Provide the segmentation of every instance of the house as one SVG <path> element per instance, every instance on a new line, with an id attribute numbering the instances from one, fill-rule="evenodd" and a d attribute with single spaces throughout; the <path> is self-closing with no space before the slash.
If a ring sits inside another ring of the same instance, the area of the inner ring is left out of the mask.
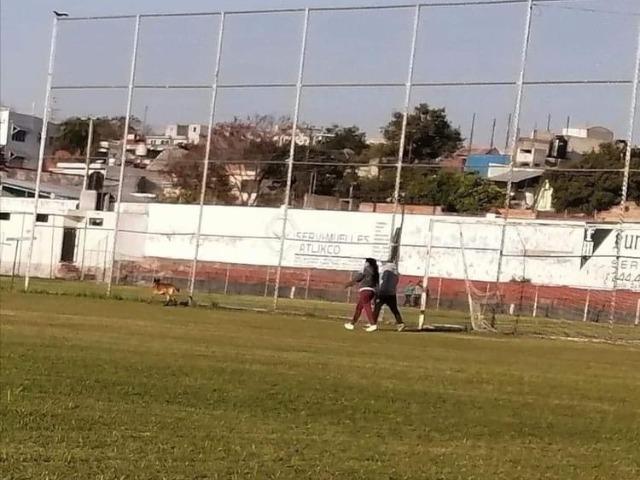
<path id="1" fill-rule="evenodd" d="M 595 126 L 587 128 L 567 128 L 563 129 L 562 134 L 567 143 L 566 154 L 565 160 L 579 160 L 586 154 L 593 152 L 598 152 L 601 144 L 614 142 L 614 133 L 605 127 Z"/>
<path id="2" fill-rule="evenodd" d="M 493 147 L 470 147 L 466 146 L 459 149 L 452 154 L 438 160 L 439 165 L 445 168 L 461 172 L 466 170 L 466 166 L 469 158 L 476 156 L 493 155 L 499 155 L 500 153 L 498 149 Z"/>
<path id="3" fill-rule="evenodd" d="M 207 135 L 208 127 L 207 125 L 195 124 L 171 124 L 166 127 L 164 136 L 168 139 L 172 140 L 174 144 L 183 143 L 197 145 L 204 141 Z"/>
<path id="4" fill-rule="evenodd" d="M 529 167 L 537 168 L 544 167 L 550 150 L 550 144 L 555 136 L 549 132 L 542 132 L 534 131 L 531 137 L 520 137 L 517 141 L 514 158 L 514 165 L 517 167 L 531 168 Z"/>
<path id="5" fill-rule="evenodd" d="M 533 209 L 536 204 L 536 196 L 543 173 L 543 169 L 527 168 L 515 168 L 511 170 L 506 166 L 500 166 L 501 172 L 496 173 L 489 170 L 488 180 L 501 186 L 506 187 L 511 181 L 511 208 L 528 209 Z"/>
<path id="6" fill-rule="evenodd" d="M 36 169 L 39 151 L 42 126 L 42 119 L 33 115 L 22 114 L 5 107 L 0 107 L 0 163 L 13 167 Z M 49 123 L 48 133 L 50 142 L 57 133 L 57 125 Z"/>
<path id="7" fill-rule="evenodd" d="M 488 177 L 489 171 L 492 166 L 500 166 L 509 165 L 511 157 L 509 155 L 499 154 L 471 154 L 466 160 L 464 168 L 464 172 L 474 172 L 483 177 Z"/>

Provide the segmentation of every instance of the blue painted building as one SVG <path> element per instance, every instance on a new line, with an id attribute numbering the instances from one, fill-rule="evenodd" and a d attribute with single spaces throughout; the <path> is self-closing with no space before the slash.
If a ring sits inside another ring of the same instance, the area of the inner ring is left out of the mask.
<path id="1" fill-rule="evenodd" d="M 510 160 L 510 156 L 501 154 L 472 154 L 467 159 L 464 167 L 465 172 L 475 172 L 483 177 L 487 177 L 488 174 L 489 164 L 509 165 Z"/>

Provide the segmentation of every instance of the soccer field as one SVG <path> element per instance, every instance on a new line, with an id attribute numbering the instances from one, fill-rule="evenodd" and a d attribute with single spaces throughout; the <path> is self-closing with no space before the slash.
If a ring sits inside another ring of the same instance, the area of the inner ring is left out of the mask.
<path id="1" fill-rule="evenodd" d="M 163 308 L 159 304 L 1 291 L 2 427 L 0 442 L 0 478 L 207 479 L 301 479 L 472 479 L 636 479 L 640 474 L 640 350 L 637 346 L 600 344 L 489 335 L 345 331 L 336 320 L 322 318 L 322 310 L 309 317 L 197 308 Z"/>

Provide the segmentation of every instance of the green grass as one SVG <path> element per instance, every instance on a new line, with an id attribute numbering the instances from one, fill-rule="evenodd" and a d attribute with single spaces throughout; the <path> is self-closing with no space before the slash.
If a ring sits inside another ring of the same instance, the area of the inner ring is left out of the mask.
<path id="1" fill-rule="evenodd" d="M 82 297 L 12 293 L 2 290 L 1 295 L 2 424 L 0 434 L 0 478 L 5 479 L 254 479 L 541 479 L 636 479 L 640 473 L 640 385 L 638 373 L 640 350 L 637 346 L 566 342 L 520 337 L 381 332 L 374 334 L 344 331 L 337 321 L 310 317 L 208 309 L 164 308 L 156 304 Z"/>
<path id="2" fill-rule="evenodd" d="M 500 315 L 497 319 L 497 331 L 502 334 L 525 336 L 536 336 L 640 343 L 640 328 L 629 324 L 617 323 L 611 326 L 607 322 L 597 323 L 539 317 L 515 317 Z M 349 318 L 353 312 L 353 305 L 348 303 L 298 299 L 279 298 L 278 311 L 284 313 L 338 319 Z M 101 283 L 42 279 L 32 279 L 29 292 L 50 295 L 106 299 L 106 285 Z M 239 309 L 271 310 L 273 306 L 272 296 L 228 295 L 216 293 L 197 293 L 195 301 L 203 305 L 211 305 L 224 308 Z M 133 300 L 141 302 L 161 304 L 163 300 L 152 296 L 149 285 L 130 286 L 114 285 L 111 298 L 118 300 Z M 438 324 L 469 325 L 468 315 L 464 312 L 432 309 L 427 312 L 427 324 Z M 408 325 L 416 327 L 419 311 L 414 308 L 401 308 L 403 315 Z M 10 278 L 0 276 L 0 291 L 10 291 Z M 22 290 L 23 279 L 16 279 L 13 291 Z M 188 294 L 182 291 L 181 299 L 186 300 Z M 386 319 L 392 321 L 391 315 L 387 312 Z"/>

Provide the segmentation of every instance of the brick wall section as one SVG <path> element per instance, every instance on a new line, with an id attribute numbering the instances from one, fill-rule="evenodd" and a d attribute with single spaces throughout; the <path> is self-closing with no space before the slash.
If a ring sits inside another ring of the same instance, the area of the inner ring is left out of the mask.
<path id="1" fill-rule="evenodd" d="M 584 289 L 559 286 L 544 286 L 523 282 L 510 282 L 500 284 L 501 303 L 505 305 L 513 304 L 523 314 L 531 313 L 537 297 L 538 314 L 543 316 L 551 310 L 565 312 L 572 318 L 581 318 L 588 295 L 590 318 L 597 314 L 599 319 L 608 318 L 613 294 L 609 291 Z M 345 300 L 344 285 L 352 276 L 353 272 L 297 268 L 283 268 L 281 275 L 282 294 L 286 295 L 289 289 L 295 285 L 298 298 L 303 297 L 307 287 L 312 292 L 333 292 L 335 295 L 320 297 Z M 273 288 L 277 268 L 251 265 L 243 265 L 212 262 L 198 262 L 197 282 L 214 282 L 219 285 L 227 281 L 231 285 L 250 285 Z M 175 261 L 157 258 L 139 262 L 121 263 L 121 278 L 124 282 L 148 279 L 154 276 L 173 279 L 186 285 L 190 276 L 191 261 Z M 466 308 L 467 296 L 464 279 L 430 278 L 428 284 L 430 306 L 434 306 L 438 295 L 441 308 Z M 618 291 L 616 295 L 616 313 L 632 319 L 635 315 L 640 293 L 628 291 Z M 482 293 L 495 291 L 493 282 L 475 282 L 471 283 L 477 294 L 475 298 L 482 298 Z M 403 294 L 405 286 L 409 283 L 423 282 L 421 277 L 402 276 L 398 290 L 399 295 Z"/>

